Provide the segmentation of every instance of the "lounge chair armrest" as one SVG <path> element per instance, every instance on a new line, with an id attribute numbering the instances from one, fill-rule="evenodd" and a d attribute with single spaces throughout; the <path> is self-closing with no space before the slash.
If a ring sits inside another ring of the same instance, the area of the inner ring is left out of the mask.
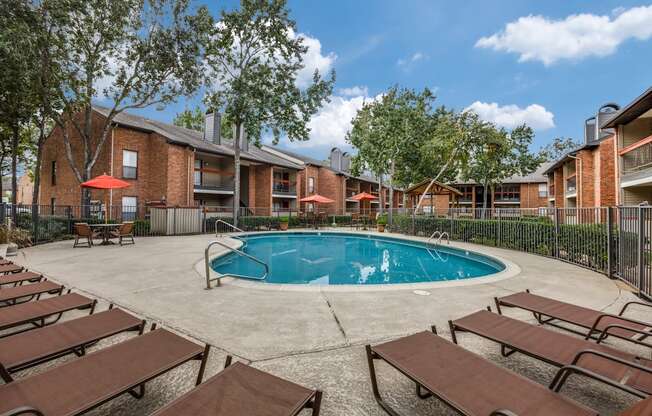
<path id="1" fill-rule="evenodd" d="M 504 409 L 499 409 L 494 411 L 488 416 L 518 416 L 518 415 L 510 410 Z"/>
<path id="2" fill-rule="evenodd" d="M 589 331 L 586 335 L 585 339 L 589 339 L 592 334 L 598 332 L 602 332 L 597 329 L 598 324 L 605 318 L 611 318 L 626 322 L 632 323 L 648 327 L 652 327 L 651 323 L 640 321 L 635 319 L 613 314 L 605 313 L 598 316 Z"/>
<path id="3" fill-rule="evenodd" d="M 587 350 L 583 350 L 578 352 L 572 361 L 571 365 L 577 365 L 582 356 L 588 355 L 592 355 L 600 357 L 610 361 L 616 362 L 620 364 L 652 374 L 652 368 L 647 367 L 637 363 L 623 359 L 619 357 L 614 356 L 601 351 L 593 350 L 589 349 Z"/>
<path id="4" fill-rule="evenodd" d="M 624 305 L 619 314 L 619 316 L 622 316 L 626 310 L 630 305 L 634 305 L 645 306 L 651 308 L 652 308 L 652 304 L 644 302 L 636 301 L 631 301 L 629 302 L 628 302 Z"/>
<path id="5" fill-rule="evenodd" d="M 642 336 L 637 339 L 630 339 L 630 341 L 648 347 L 652 348 L 652 344 L 642 341 L 646 337 L 652 337 L 652 330 L 648 331 L 645 331 L 633 328 L 618 324 L 611 324 L 604 328 L 597 341 L 598 344 L 608 336 L 611 329 L 623 329 L 632 332 L 637 333 Z"/>
<path id="6" fill-rule="evenodd" d="M 25 406 L 21 406 L 23 407 L 16 408 L 9 411 L 1 414 L 0 416 L 19 416 L 24 415 L 41 416 L 45 416 L 42 412 L 37 409 L 31 407 Z"/>
<path id="7" fill-rule="evenodd" d="M 575 365 L 566 365 L 559 369 L 555 375 L 549 386 L 549 389 L 555 392 L 559 392 L 570 375 L 577 374 L 587 377 L 631 394 L 637 397 L 644 399 L 648 397 L 645 393 L 640 392 L 630 387 L 591 371 Z"/>

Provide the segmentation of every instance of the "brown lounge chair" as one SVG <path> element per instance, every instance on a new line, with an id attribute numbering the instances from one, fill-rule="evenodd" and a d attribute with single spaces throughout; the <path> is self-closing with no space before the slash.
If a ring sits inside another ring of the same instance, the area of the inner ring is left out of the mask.
<path id="1" fill-rule="evenodd" d="M 15 415 L 18 408 L 28 408 L 47 416 L 67 416 L 80 415 L 127 392 L 137 398 L 143 398 L 145 391 L 145 383 L 191 360 L 201 360 L 197 383 L 201 383 L 209 349 L 163 329 L 157 329 L 148 333 L 91 353 L 40 373 L 0 386 L 0 415 L 6 412 L 10 415 Z"/>
<path id="2" fill-rule="evenodd" d="M 312 409 L 312 416 L 318 416 L 320 411 L 321 392 L 317 390 L 311 390 L 259 370 L 239 362 L 230 365 L 232 357 L 228 356 L 224 370 L 189 392 L 153 414 L 152 416 L 292 416 L 298 415 L 305 409 Z"/>
<path id="3" fill-rule="evenodd" d="M 74 223 L 75 240 L 72 248 L 81 247 L 91 247 L 94 245 L 93 240 L 95 238 L 99 238 L 97 233 L 93 231 L 88 223 Z"/>
<path id="4" fill-rule="evenodd" d="M 122 247 L 123 244 L 123 240 L 128 242 L 126 244 L 135 244 L 133 232 L 134 228 L 134 222 L 123 222 L 117 230 L 111 232 L 111 237 L 119 239 L 119 243 Z"/>
<path id="5" fill-rule="evenodd" d="M 403 374 L 416 384 L 419 397 L 424 399 L 433 395 L 465 416 L 486 416 L 496 409 L 511 409 L 521 416 L 571 416 L 598 415 L 598 413 L 535 382 L 501 367 L 430 332 L 423 332 L 375 346 L 366 346 L 372 389 L 377 402 L 390 416 L 400 415 L 383 400 L 378 389 L 374 360 L 383 360 Z M 427 390 L 424 395 L 422 389 Z"/>
<path id="6" fill-rule="evenodd" d="M 5 259 L 0 259 L 0 265 L 9 265 L 13 264 L 13 262 L 9 260 Z"/>
<path id="7" fill-rule="evenodd" d="M 2 290 L 1 286 L 6 285 L 11 285 L 16 286 L 21 285 L 26 282 L 32 283 L 40 281 L 43 277 L 43 275 L 39 273 L 29 272 L 20 272 L 16 273 L 7 275 L 0 275 L 0 290 Z"/>
<path id="8" fill-rule="evenodd" d="M 101 340 L 126 331 L 138 331 L 141 335 L 144 329 L 145 322 L 119 309 L 111 308 L 109 310 L 26 332 L 0 339 L 0 376 L 6 383 L 14 381 L 10 374 L 71 353 L 81 356 L 86 353 L 86 349 Z"/>
<path id="9" fill-rule="evenodd" d="M 57 322 L 65 312 L 77 309 L 90 309 L 90 314 L 93 314 L 96 303 L 96 300 L 90 299 L 74 292 L 63 295 L 7 307 L 0 309 L 0 338 L 5 337 L 30 330 L 36 328 L 47 326 Z M 12 332 L 4 332 L 13 328 L 18 328 L 18 329 Z M 26 325 L 30 326 L 26 328 L 19 328 Z"/>
<path id="10" fill-rule="evenodd" d="M 631 407 L 617 414 L 617 416 L 648 416 L 652 415 L 652 397 L 648 397 L 647 399 L 640 401 Z M 500 409 L 492 412 L 490 416 L 522 416 L 512 411 L 505 409 Z"/>
<path id="11" fill-rule="evenodd" d="M 4 265 L 0 265 L 0 273 L 3 274 L 16 273 L 21 272 L 23 271 L 23 267 L 19 265 L 13 264 L 8 264 Z"/>
<path id="12" fill-rule="evenodd" d="M 551 383 L 559 389 L 570 375 L 575 373 L 599 380 L 637 396 L 643 398 L 652 393 L 652 360 L 632 354 L 607 346 L 579 338 L 484 310 L 453 321 L 449 321 L 453 342 L 457 343 L 456 332 L 469 332 L 501 344 L 501 354 L 506 357 L 517 351 L 534 358 L 561 368 Z"/>
<path id="13" fill-rule="evenodd" d="M 28 302 L 34 299 L 39 299 L 42 294 L 60 294 L 63 292 L 64 286 L 55 283 L 47 280 L 44 280 L 39 282 L 0 290 L 0 308 Z"/>
<path id="14" fill-rule="evenodd" d="M 540 324 L 546 324 L 585 336 L 587 339 L 608 329 L 609 335 L 652 348 L 652 343 L 642 342 L 648 336 L 652 336 L 652 323 L 643 322 L 623 316 L 627 309 L 632 305 L 646 306 L 652 309 L 652 304 L 636 301 L 626 303 L 617 315 L 603 312 L 533 294 L 528 290 L 500 298 L 494 298 L 498 312 L 502 313 L 502 307 L 511 307 L 523 309 L 531 312 Z M 556 320 L 567 323 L 589 330 L 584 332 L 574 330 L 565 326 L 556 324 Z"/>

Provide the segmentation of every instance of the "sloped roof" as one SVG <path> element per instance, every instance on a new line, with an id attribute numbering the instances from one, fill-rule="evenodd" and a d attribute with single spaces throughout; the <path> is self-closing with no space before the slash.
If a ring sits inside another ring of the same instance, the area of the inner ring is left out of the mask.
<path id="1" fill-rule="evenodd" d="M 404 191 L 407 193 L 423 193 L 430 183 L 432 179 L 426 179 L 416 184 L 411 186 Z M 462 192 L 457 189 L 453 187 L 437 181 L 433 184 L 435 188 L 431 188 L 431 194 L 433 189 L 438 189 L 439 194 L 445 194 L 440 191 L 446 190 L 449 193 L 461 196 Z"/>
<path id="2" fill-rule="evenodd" d="M 506 179 L 501 182 L 507 184 L 526 183 L 540 183 L 547 182 L 547 178 L 544 173 L 549 169 L 552 164 L 551 162 L 543 162 L 533 173 L 523 176 L 519 175 L 515 175 Z M 475 181 L 470 181 L 456 180 L 451 183 L 454 185 L 475 184 Z"/>
<path id="3" fill-rule="evenodd" d="M 602 128 L 612 128 L 622 124 L 626 124 L 637 118 L 652 108 L 652 87 L 650 87 L 639 96 L 626 106 L 622 108 L 600 126 Z"/>
<path id="4" fill-rule="evenodd" d="M 114 117 L 114 122 L 120 125 L 149 132 L 154 132 L 164 137 L 171 143 L 179 144 L 189 146 L 199 151 L 229 156 L 234 156 L 233 146 L 227 141 L 219 145 L 203 140 L 203 133 L 201 132 L 154 120 L 128 113 L 123 112 Z M 300 169 L 300 166 L 285 159 L 264 151 L 253 145 L 250 145 L 249 150 L 241 152 L 241 157 L 246 160 L 295 169 Z M 103 116 L 108 116 L 110 109 L 101 106 L 93 105 L 93 109 Z"/>

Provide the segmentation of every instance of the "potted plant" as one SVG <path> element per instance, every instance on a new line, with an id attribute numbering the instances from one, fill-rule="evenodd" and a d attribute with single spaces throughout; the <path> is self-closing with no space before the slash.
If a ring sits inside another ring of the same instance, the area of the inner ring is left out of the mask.
<path id="1" fill-rule="evenodd" d="M 379 216 L 376 222 L 377 226 L 377 231 L 379 232 L 383 232 L 385 231 L 385 227 L 387 224 L 387 220 L 386 216 L 382 215 L 383 216 Z"/>
<path id="2" fill-rule="evenodd" d="M 288 230 L 289 222 L 289 218 L 287 217 L 280 217 L 279 220 L 279 229 L 282 231 L 286 231 Z"/>

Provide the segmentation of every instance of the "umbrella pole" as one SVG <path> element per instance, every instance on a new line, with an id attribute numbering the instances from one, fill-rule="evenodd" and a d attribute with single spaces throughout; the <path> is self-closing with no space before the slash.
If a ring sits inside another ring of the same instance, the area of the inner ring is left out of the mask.
<path id="1" fill-rule="evenodd" d="M 105 190 L 105 224 L 108 224 L 108 221 L 110 213 L 110 208 L 108 204 L 109 202 L 108 195 L 108 191 Z"/>

